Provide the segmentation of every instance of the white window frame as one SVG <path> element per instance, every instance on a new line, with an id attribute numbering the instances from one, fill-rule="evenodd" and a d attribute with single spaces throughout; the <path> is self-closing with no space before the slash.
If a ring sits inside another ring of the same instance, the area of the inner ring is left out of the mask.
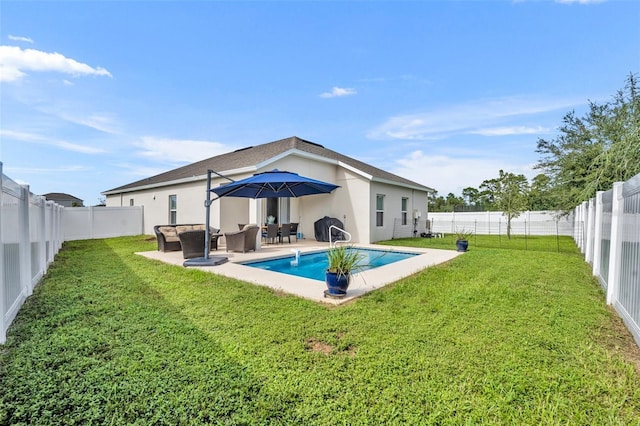
<path id="1" fill-rule="evenodd" d="M 173 194 L 168 197 L 169 203 L 169 225 L 173 225 L 177 224 L 177 194 Z"/>
<path id="2" fill-rule="evenodd" d="M 376 227 L 384 227 L 384 201 L 385 195 L 383 194 L 376 194 Z"/>
<path id="3" fill-rule="evenodd" d="M 409 198 L 405 197 L 401 197 L 401 224 L 404 225 L 408 225 L 408 210 Z"/>

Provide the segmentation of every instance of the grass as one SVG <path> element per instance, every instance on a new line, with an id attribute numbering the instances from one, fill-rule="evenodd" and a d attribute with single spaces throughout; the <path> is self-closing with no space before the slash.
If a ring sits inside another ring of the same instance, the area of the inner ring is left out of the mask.
<path id="1" fill-rule="evenodd" d="M 497 248 L 515 250 L 544 251 L 562 253 L 579 253 L 579 249 L 576 246 L 572 238 L 568 236 L 535 236 L 519 235 L 513 234 L 510 239 L 505 235 L 480 235 L 474 234 L 468 239 L 470 249 L 477 248 Z M 392 240 L 386 243 L 397 245 L 409 245 L 413 246 L 451 249 L 455 249 L 456 234 L 444 234 L 444 238 L 413 238 Z"/>
<path id="2" fill-rule="evenodd" d="M 8 333 L 7 345 L 0 347 L 0 424 L 356 424 L 638 424 L 640 413 L 640 360 L 637 348 L 617 317 L 605 306 L 601 290 L 580 255 L 574 254 L 473 248 L 450 263 L 434 267 L 340 307 L 332 308 L 264 288 L 198 271 L 162 264 L 132 254 L 136 251 L 156 249 L 154 243 L 139 237 L 67 242 L 43 282 L 25 304 Z M 414 243 L 434 243 L 424 239 L 413 239 Z"/>

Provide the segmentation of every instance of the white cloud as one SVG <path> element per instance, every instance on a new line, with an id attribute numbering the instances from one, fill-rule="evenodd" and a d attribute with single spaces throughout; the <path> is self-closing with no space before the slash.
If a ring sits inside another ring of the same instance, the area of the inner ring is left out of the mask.
<path id="1" fill-rule="evenodd" d="M 329 92 L 325 92 L 319 95 L 320 97 L 324 98 L 328 98 L 348 96 L 354 95 L 357 93 L 355 89 L 351 88 L 347 88 L 333 87 L 331 91 Z"/>
<path id="2" fill-rule="evenodd" d="M 84 171 L 90 170 L 87 166 L 74 165 L 76 166 L 71 166 L 48 168 L 29 168 L 11 167 L 7 167 L 5 171 L 9 173 L 47 174 L 64 173 Z"/>
<path id="3" fill-rule="evenodd" d="M 474 156 L 460 156 L 452 157 L 445 155 L 428 155 L 418 149 L 403 158 L 396 160 L 396 165 L 389 170 L 395 174 L 436 189 L 439 195 L 445 196 L 450 193 L 460 196 L 464 187 L 477 187 L 485 180 L 497 177 L 500 169 L 517 174 L 523 174 L 530 180 L 535 174 L 531 164 L 524 164 L 515 159 Z"/>
<path id="4" fill-rule="evenodd" d="M 85 75 L 95 75 L 112 77 L 109 71 L 100 67 L 92 67 L 86 64 L 82 63 L 58 53 L 50 53 L 32 49 L 22 49 L 16 46 L 10 46 L 2 45 L 0 48 L 0 82 L 15 82 L 20 80 L 27 75 L 27 71 L 46 72 L 58 72 L 74 76 Z"/>
<path id="5" fill-rule="evenodd" d="M 227 145 L 216 142 L 207 141 L 187 140 L 162 138 L 146 136 L 148 137 L 142 137 L 140 142 L 135 145 L 142 149 L 137 155 L 157 161 L 172 163 L 193 162 L 201 160 L 225 153 L 229 152 L 231 148 Z"/>
<path id="6" fill-rule="evenodd" d="M 510 97 L 485 100 L 456 105 L 431 111 L 397 116 L 389 118 L 383 123 L 369 132 L 367 136 L 372 139 L 426 140 L 443 138 L 453 134 L 466 134 L 476 132 L 480 129 L 491 127 L 510 127 L 502 125 L 507 121 L 572 107 L 584 103 L 584 101 L 570 100 L 548 100 L 532 98 Z"/>
<path id="7" fill-rule="evenodd" d="M 13 41 L 24 42 L 28 43 L 33 44 L 34 42 L 31 38 L 25 37 L 20 36 L 8 35 L 8 39 Z"/>
<path id="8" fill-rule="evenodd" d="M 140 164 L 132 163 L 117 163 L 112 165 L 119 168 L 123 169 L 125 174 L 137 177 L 148 177 L 157 175 L 169 171 L 172 167 L 157 167 L 145 166 Z"/>
<path id="9" fill-rule="evenodd" d="M 485 128 L 469 131 L 468 133 L 472 134 L 476 134 L 484 136 L 508 136 L 512 135 L 533 134 L 539 134 L 548 133 L 550 129 L 539 126 L 535 127 L 519 126 L 512 126 L 510 127 L 503 127 Z"/>
<path id="10" fill-rule="evenodd" d="M 13 140 L 30 143 L 37 143 L 52 146 L 63 150 L 86 154 L 101 154 L 107 151 L 103 149 L 73 143 L 62 140 L 54 139 L 32 133 L 21 132 L 3 129 L 0 129 L 0 137 Z"/>
<path id="11" fill-rule="evenodd" d="M 66 121 L 92 128 L 105 133 L 114 134 L 119 134 L 120 132 L 115 118 L 111 114 L 105 113 L 94 113 L 86 115 L 75 115 L 75 114 L 58 110 L 39 108 L 42 112 L 54 115 Z"/>

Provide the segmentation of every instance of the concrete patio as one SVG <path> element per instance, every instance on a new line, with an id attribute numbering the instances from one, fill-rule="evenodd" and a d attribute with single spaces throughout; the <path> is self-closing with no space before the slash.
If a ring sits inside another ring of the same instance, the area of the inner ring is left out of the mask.
<path id="1" fill-rule="evenodd" d="M 291 243 L 264 245 L 259 250 L 245 253 L 226 252 L 224 244 L 220 245 L 219 249 L 211 252 L 210 256 L 226 256 L 229 262 L 217 266 L 195 267 L 204 271 L 267 287 L 303 298 L 332 305 L 338 305 L 348 302 L 369 292 L 414 274 L 424 269 L 450 260 L 462 254 L 452 250 L 447 250 L 362 244 L 354 244 L 358 247 L 417 253 L 417 256 L 373 269 L 360 272 L 352 276 L 347 295 L 341 299 L 326 298 L 323 293 L 326 288 L 325 280 L 317 280 L 285 274 L 242 265 L 245 262 L 295 256 L 292 250 L 300 250 L 301 254 L 325 250 L 328 248 L 328 243 L 302 239 Z M 152 251 L 136 253 L 147 258 L 181 266 L 184 261 L 181 251 L 167 252 Z"/>

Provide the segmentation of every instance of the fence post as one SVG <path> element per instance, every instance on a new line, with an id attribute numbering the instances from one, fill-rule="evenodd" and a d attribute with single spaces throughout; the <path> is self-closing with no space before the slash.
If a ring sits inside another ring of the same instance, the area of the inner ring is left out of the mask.
<path id="1" fill-rule="evenodd" d="M 23 296 L 27 297 L 32 294 L 31 287 L 31 249 L 30 224 L 29 219 L 30 195 L 30 190 L 28 185 L 21 185 L 22 190 L 19 208 L 19 251 L 21 288 Z"/>
<path id="2" fill-rule="evenodd" d="M 38 196 L 38 203 L 40 215 L 40 232 L 39 239 L 40 243 L 39 258 L 39 263 L 41 276 L 45 275 L 47 268 L 47 254 L 46 250 L 47 240 L 46 213 L 46 200 L 43 196 Z"/>
<path id="3" fill-rule="evenodd" d="M 0 344 L 4 344 L 6 340 L 6 320 L 5 315 L 7 307 L 6 306 L 6 286 L 4 270 L 4 242 L 2 234 L 2 230 L 3 226 L 2 221 L 2 216 L 0 213 Z M 2 162 L 0 162 L 0 209 L 2 209 L 3 203 L 3 169 Z"/>
<path id="4" fill-rule="evenodd" d="M 590 198 L 587 205 L 587 216 L 586 237 L 585 260 L 589 263 L 593 263 L 593 253 L 594 233 L 595 211 L 595 206 L 594 199 Z"/>
<path id="5" fill-rule="evenodd" d="M 603 191 L 597 191 L 595 201 L 594 235 L 593 254 L 593 269 L 592 271 L 594 276 L 599 276 L 601 268 L 602 234 L 602 197 Z"/>
<path id="6" fill-rule="evenodd" d="M 613 187 L 612 214 L 611 223 L 611 239 L 610 246 L 609 267 L 607 284 L 607 304 L 613 304 L 617 300 L 619 284 L 621 263 L 622 235 L 622 222 L 624 211 L 623 182 L 614 182 Z"/>
<path id="7" fill-rule="evenodd" d="M 140 231 L 140 235 L 144 235 L 144 224 L 145 226 L 144 219 L 144 205 L 141 205 L 140 208 L 140 216 L 141 214 L 140 223 L 141 227 Z M 426 226 L 425 227 L 426 229 Z"/>

